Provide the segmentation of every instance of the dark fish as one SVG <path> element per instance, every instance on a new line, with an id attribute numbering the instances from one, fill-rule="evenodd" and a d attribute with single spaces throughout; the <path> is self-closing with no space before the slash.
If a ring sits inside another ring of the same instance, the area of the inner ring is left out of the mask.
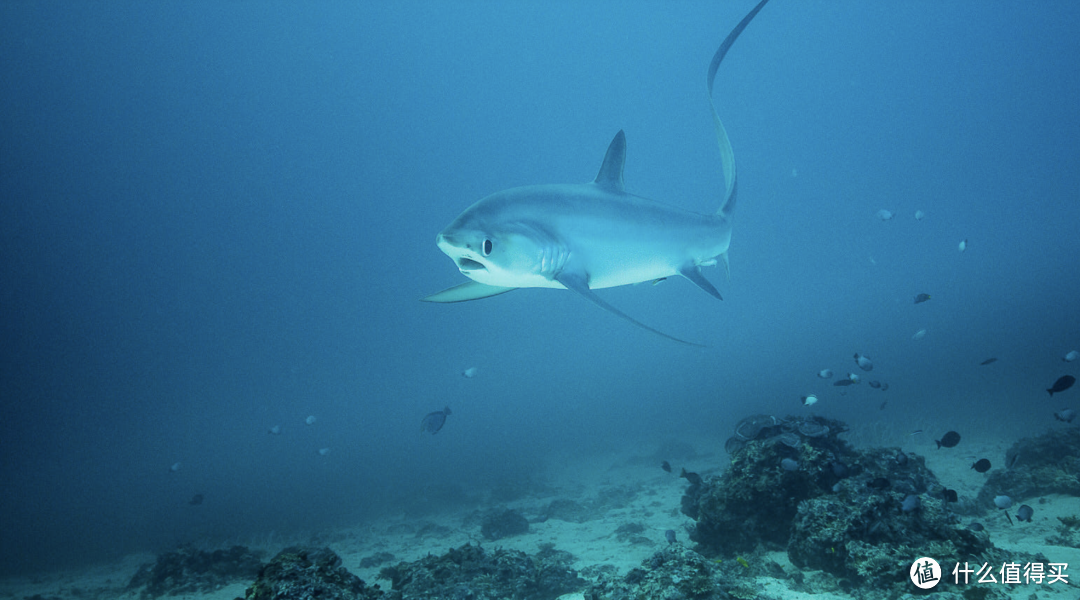
<path id="1" fill-rule="evenodd" d="M 781 465 L 782 469 L 789 472 L 793 472 L 799 470 L 799 464 L 796 460 L 789 458 L 785 458 L 781 460 Z"/>
<path id="2" fill-rule="evenodd" d="M 195 506 L 203 504 L 204 499 L 204 495 L 200 493 L 194 495 L 189 502 L 189 505 Z"/>
<path id="3" fill-rule="evenodd" d="M 434 435 L 439 432 L 444 425 L 448 415 L 452 414 L 450 409 L 447 407 L 442 411 L 438 411 L 427 414 L 423 419 L 421 425 L 421 432 L 426 431 Z"/>
<path id="4" fill-rule="evenodd" d="M 954 447 L 960 442 L 960 434 L 954 431 L 948 431 L 941 439 L 936 441 L 938 449 L 943 448 L 941 447 L 950 448 Z"/>
<path id="5" fill-rule="evenodd" d="M 882 384 L 879 381 L 875 380 L 870 380 L 872 381 L 868 381 L 868 385 L 872 388 L 876 389 L 880 389 Z"/>
<path id="6" fill-rule="evenodd" d="M 1052 387 L 1047 390 L 1050 395 L 1064 391 L 1072 387 L 1076 380 L 1075 377 L 1069 375 L 1065 375 L 1056 380 Z"/>
<path id="7" fill-rule="evenodd" d="M 849 379 L 844 378 L 846 379 L 841 379 L 836 381 L 833 385 L 842 387 L 845 386 L 849 386 L 853 384 L 854 382 Z"/>
<path id="8" fill-rule="evenodd" d="M 998 360 L 996 357 L 992 357 L 985 360 L 980 363 L 978 363 L 982 366 L 988 365 L 993 363 L 997 361 Z"/>
<path id="9" fill-rule="evenodd" d="M 694 486 L 699 486 L 703 483 L 702 479 L 698 473 L 692 472 L 687 472 L 684 467 L 681 472 L 680 477 L 687 479 L 690 484 Z"/>
<path id="10" fill-rule="evenodd" d="M 670 529 L 665 531 L 665 537 L 669 544 L 673 544 L 677 542 L 676 532 Z"/>
<path id="11" fill-rule="evenodd" d="M 1025 521 L 1030 522 L 1033 515 L 1033 508 L 1025 504 L 1020 507 L 1016 516 L 1019 521 Z"/>
<path id="12" fill-rule="evenodd" d="M 1054 413 L 1053 415 L 1057 420 L 1065 422 L 1070 423 L 1074 420 L 1076 416 L 1076 412 L 1072 409 L 1063 409 L 1062 411 Z"/>
<path id="13" fill-rule="evenodd" d="M 842 462 L 836 461 L 832 461 L 830 465 L 833 473 L 837 477 L 842 478 L 846 476 L 848 472 L 848 468 Z"/>
<path id="14" fill-rule="evenodd" d="M 907 495 L 901 503 L 901 510 L 904 512 L 911 512 L 917 510 L 921 507 L 921 501 L 918 495 Z"/>
<path id="15" fill-rule="evenodd" d="M 956 491 L 951 489 L 943 489 L 943 499 L 947 502 L 958 502 L 958 495 Z"/>
<path id="16" fill-rule="evenodd" d="M 914 299 L 914 303 L 917 304 L 928 301 L 931 297 L 929 294 L 921 293 L 916 295 Z"/>
<path id="17" fill-rule="evenodd" d="M 901 451 L 896 454 L 895 459 L 896 464 L 901 467 L 906 467 L 909 461 L 908 455 L 902 451 Z"/>
<path id="18" fill-rule="evenodd" d="M 972 464 L 971 469 L 975 470 L 979 473 L 984 473 L 988 471 L 991 467 L 991 462 L 987 459 L 983 458 L 978 460 Z"/>
<path id="19" fill-rule="evenodd" d="M 891 485 L 890 481 L 884 477 L 877 477 L 867 483 L 868 487 L 879 490 L 883 490 L 889 488 Z"/>
<path id="20" fill-rule="evenodd" d="M 985 528 L 981 523 L 977 522 L 972 522 L 966 527 L 970 530 L 978 532 L 986 530 Z"/>
<path id="21" fill-rule="evenodd" d="M 670 463 L 667 461 L 663 461 L 661 464 L 661 468 L 666 472 L 670 473 L 672 470 Z"/>

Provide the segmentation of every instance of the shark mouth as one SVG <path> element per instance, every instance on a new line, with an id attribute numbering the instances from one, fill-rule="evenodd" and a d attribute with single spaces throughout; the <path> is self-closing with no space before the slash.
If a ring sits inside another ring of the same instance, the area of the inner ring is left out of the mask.
<path id="1" fill-rule="evenodd" d="M 481 270 L 486 270 L 486 266 L 479 262 L 466 257 L 459 257 L 456 262 L 459 269 L 462 273 Z"/>

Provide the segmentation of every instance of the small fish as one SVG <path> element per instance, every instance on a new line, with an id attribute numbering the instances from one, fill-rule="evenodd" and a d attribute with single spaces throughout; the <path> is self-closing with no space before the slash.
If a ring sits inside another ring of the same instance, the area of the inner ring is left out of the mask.
<path id="1" fill-rule="evenodd" d="M 985 360 L 980 363 L 979 362 L 980 366 L 983 366 L 991 364 L 997 361 L 998 360 L 996 357 L 992 357 Z"/>
<path id="2" fill-rule="evenodd" d="M 330 453 L 331 449 L 329 447 L 325 447 L 318 450 L 318 454 L 321 456 L 326 456 Z"/>
<path id="3" fill-rule="evenodd" d="M 881 209 L 876 213 L 876 217 L 882 221 L 886 221 L 890 220 L 894 217 L 894 213 L 890 211 L 885 209 Z"/>
<path id="4" fill-rule="evenodd" d="M 421 427 L 421 432 L 427 431 L 433 435 L 439 432 L 444 425 L 448 415 L 452 414 L 449 407 L 445 407 L 443 411 L 438 411 L 427 414 L 422 420 Z"/>
<path id="5" fill-rule="evenodd" d="M 981 523 L 977 522 L 971 522 L 967 527 L 968 530 L 979 532 L 984 531 L 985 527 Z"/>
<path id="6" fill-rule="evenodd" d="M 170 466 L 170 472 L 174 472 L 172 473 L 178 472 L 181 468 L 181 462 L 176 462 Z"/>
<path id="7" fill-rule="evenodd" d="M 879 406 L 879 410 L 883 410 L 886 408 L 887 404 L 888 401 L 886 400 L 884 401 L 882 401 Z"/>
<path id="8" fill-rule="evenodd" d="M 662 470 L 669 473 L 673 471 L 669 462 L 665 460 L 666 461 L 662 461 L 661 466 Z"/>
<path id="9" fill-rule="evenodd" d="M 737 556 L 736 558 L 736 562 L 745 568 L 749 568 L 749 564 L 747 560 L 741 556 Z"/>
<path id="10" fill-rule="evenodd" d="M 665 537 L 669 545 L 677 542 L 677 538 L 676 533 L 674 530 L 669 529 L 665 531 Z"/>
<path id="11" fill-rule="evenodd" d="M 793 472 L 799 470 L 799 462 L 790 458 L 785 458 L 781 460 L 781 465 L 782 469 L 789 472 Z"/>
<path id="12" fill-rule="evenodd" d="M 983 458 L 976 461 L 976 462 L 971 465 L 971 469 L 975 470 L 979 473 L 986 473 L 991 467 L 991 462 L 987 459 Z"/>
<path id="13" fill-rule="evenodd" d="M 909 461 L 908 455 L 902 451 L 899 451 L 895 457 L 895 461 L 898 466 L 902 467 L 906 467 Z"/>
<path id="14" fill-rule="evenodd" d="M 884 392 L 888 390 L 889 386 L 887 382 L 881 382 L 881 385 L 880 390 Z"/>
<path id="15" fill-rule="evenodd" d="M 867 486 L 873 489 L 882 490 L 889 488 L 891 486 L 891 482 L 887 478 L 883 477 L 877 477 L 868 482 Z"/>
<path id="16" fill-rule="evenodd" d="M 694 472 L 687 472 L 684 467 L 681 471 L 680 477 L 687 479 L 689 483 L 693 486 L 699 486 L 703 483 L 702 479 L 698 473 Z"/>
<path id="17" fill-rule="evenodd" d="M 921 329 L 913 334 L 912 339 L 916 341 L 923 339 L 927 333 L 927 329 Z"/>
<path id="18" fill-rule="evenodd" d="M 834 475 L 839 478 L 843 478 L 847 476 L 848 472 L 847 466 L 843 462 L 833 460 L 830 464 L 831 469 Z"/>
<path id="19" fill-rule="evenodd" d="M 314 424 L 316 422 L 317 418 L 313 415 L 309 415 L 305 420 L 305 424 L 309 425 L 309 426 Z"/>
<path id="20" fill-rule="evenodd" d="M 922 303 L 927 301 L 932 298 L 929 294 L 921 293 L 916 295 L 914 299 L 914 303 L 917 304 Z"/>
<path id="21" fill-rule="evenodd" d="M 187 504 L 194 506 L 201 505 L 204 500 L 204 495 L 200 493 L 196 493 Z"/>
<path id="22" fill-rule="evenodd" d="M 914 214 L 915 219 L 918 220 L 922 220 L 925 216 L 925 215 L 924 211 L 920 210 L 916 210 Z"/>
<path id="23" fill-rule="evenodd" d="M 847 378 L 850 382 L 854 384 L 858 384 L 860 381 L 860 376 L 856 374 L 852 373 L 848 373 Z"/>
<path id="24" fill-rule="evenodd" d="M 943 498 L 945 502 L 958 502 L 958 495 L 956 491 L 951 489 L 943 489 Z"/>
<path id="25" fill-rule="evenodd" d="M 819 371 L 817 375 L 820 378 L 825 379 L 830 379 L 833 375 L 833 371 L 829 369 L 824 369 Z"/>
<path id="26" fill-rule="evenodd" d="M 924 430 L 918 429 L 915 430 L 908 434 L 909 437 L 922 434 Z"/>
<path id="27" fill-rule="evenodd" d="M 1056 380 L 1052 387 L 1047 389 L 1047 391 L 1050 395 L 1052 397 L 1054 393 L 1059 393 L 1072 387 L 1076 380 L 1073 376 L 1065 375 Z"/>
<path id="28" fill-rule="evenodd" d="M 901 510 L 904 512 L 912 512 L 919 509 L 921 506 L 921 501 L 918 495 L 910 494 L 905 497 L 901 503 Z"/>
<path id="29" fill-rule="evenodd" d="M 882 384 L 879 381 L 875 380 L 870 380 L 872 381 L 868 381 L 868 385 L 872 388 L 876 389 L 880 389 Z"/>
<path id="30" fill-rule="evenodd" d="M 1072 362 L 1080 358 L 1080 351 L 1073 350 L 1063 355 L 1065 356 L 1061 359 L 1066 362 Z"/>
<path id="31" fill-rule="evenodd" d="M 936 441 L 938 449 L 943 448 L 951 448 L 956 446 L 960 440 L 960 434 L 954 431 L 948 431 L 941 439 Z"/>
<path id="32" fill-rule="evenodd" d="M 1012 499 L 1006 495 L 999 495 L 994 498 L 993 501 L 996 507 L 1003 510 L 1011 507 L 1013 503 Z"/>
<path id="33" fill-rule="evenodd" d="M 854 357 L 858 367 L 864 371 L 868 372 L 873 370 L 874 366 L 870 358 L 865 356 L 855 352 Z"/>
<path id="34" fill-rule="evenodd" d="M 281 429 L 280 425 L 275 425 L 268 429 L 268 433 L 272 435 L 280 435 L 282 430 Z"/>
<path id="35" fill-rule="evenodd" d="M 478 367 L 469 367 L 462 371 L 461 375 L 466 378 L 472 378 L 476 375 L 478 371 Z"/>
<path id="36" fill-rule="evenodd" d="M 1025 504 L 1020 507 L 1016 516 L 1019 521 L 1025 521 L 1030 522 L 1034 512 L 1031 506 Z"/>
<path id="37" fill-rule="evenodd" d="M 805 396 L 801 397 L 801 401 L 803 405 L 808 407 L 817 404 L 818 400 L 817 396 L 813 394 L 810 394 Z"/>
<path id="38" fill-rule="evenodd" d="M 848 386 L 852 385 L 854 382 L 849 379 L 844 378 L 846 379 L 841 379 L 836 381 L 836 382 L 832 385 L 841 387 Z"/>
<path id="39" fill-rule="evenodd" d="M 962 240 L 961 240 L 958 245 L 958 251 L 961 252 L 965 252 L 967 248 L 968 244 L 968 240 L 966 238 Z"/>
<path id="40" fill-rule="evenodd" d="M 1067 408 L 1053 414 L 1056 419 L 1063 422 L 1071 423 L 1075 418 L 1077 414 L 1073 409 L 1069 409 Z"/>

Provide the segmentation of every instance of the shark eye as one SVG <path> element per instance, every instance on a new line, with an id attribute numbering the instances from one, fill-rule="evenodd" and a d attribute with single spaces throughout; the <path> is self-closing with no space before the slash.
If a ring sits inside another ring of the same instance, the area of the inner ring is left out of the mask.
<path id="1" fill-rule="evenodd" d="M 485 239 L 482 246 L 482 252 L 484 256 L 488 256 L 492 252 L 493 246 L 491 239 Z"/>

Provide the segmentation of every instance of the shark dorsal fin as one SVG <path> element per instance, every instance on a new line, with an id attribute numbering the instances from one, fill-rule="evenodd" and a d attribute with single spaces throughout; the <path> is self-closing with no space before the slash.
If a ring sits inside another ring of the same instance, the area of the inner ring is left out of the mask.
<path id="1" fill-rule="evenodd" d="M 609 146 L 598 174 L 594 182 L 598 186 L 609 191 L 619 193 L 624 193 L 623 173 L 625 160 L 626 146 L 625 134 L 621 129 L 615 136 Z"/>

